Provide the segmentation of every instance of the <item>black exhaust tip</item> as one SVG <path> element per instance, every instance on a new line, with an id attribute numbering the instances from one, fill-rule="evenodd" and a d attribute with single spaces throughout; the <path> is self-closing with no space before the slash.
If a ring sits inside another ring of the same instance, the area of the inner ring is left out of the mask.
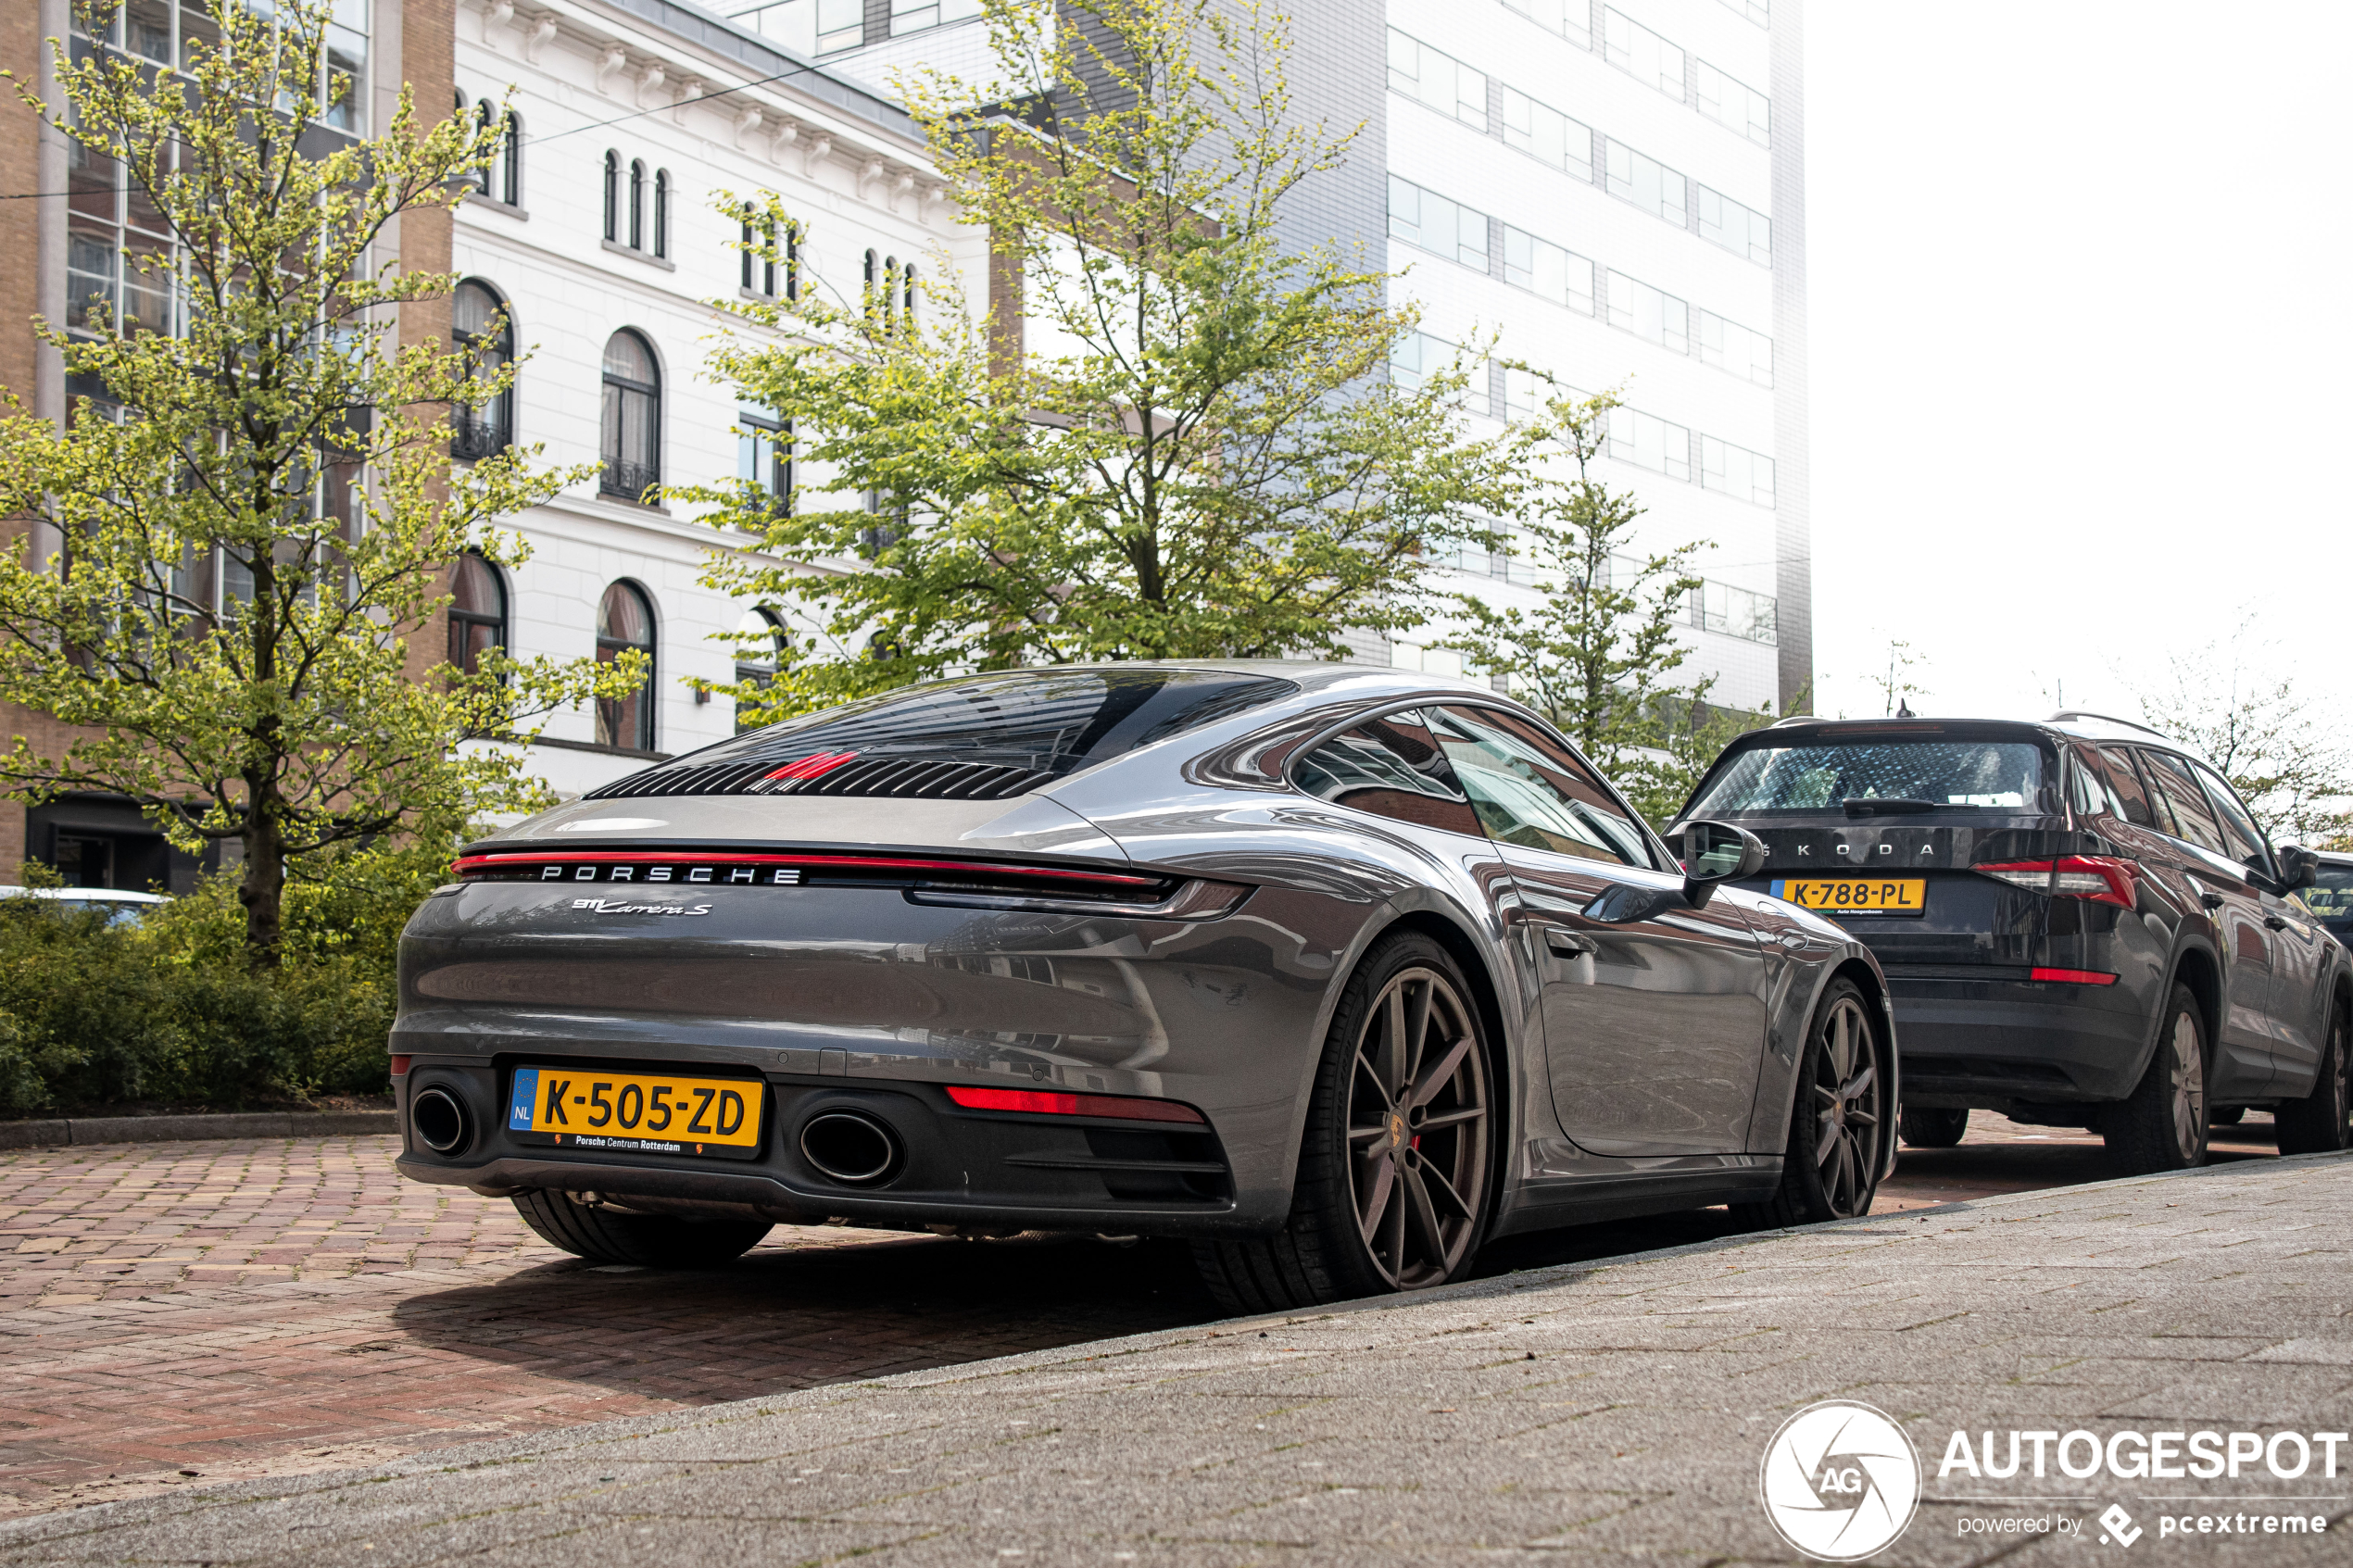
<path id="1" fill-rule="evenodd" d="M 412 1098 L 409 1109 L 410 1124 L 420 1140 L 432 1151 L 445 1155 L 456 1151 L 469 1142 L 469 1119 L 462 1104 L 445 1089 L 436 1086 L 424 1089 Z"/>
<path id="2" fill-rule="evenodd" d="M 833 1180 L 850 1186 L 880 1184 L 897 1172 L 902 1153 L 898 1136 L 879 1120 L 860 1111 L 829 1110 L 811 1118 L 802 1127 L 799 1137 L 800 1152 L 815 1170 Z"/>

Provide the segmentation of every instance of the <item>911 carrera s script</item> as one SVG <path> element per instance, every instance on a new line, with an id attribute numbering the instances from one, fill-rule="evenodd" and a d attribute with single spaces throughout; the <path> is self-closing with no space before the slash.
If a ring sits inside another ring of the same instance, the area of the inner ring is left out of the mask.
<path id="1" fill-rule="evenodd" d="M 598 898 L 574 898 L 570 906 L 573 910 L 607 914 L 647 914 L 661 916 L 692 916 L 708 915 L 712 906 L 706 904 L 692 906 L 631 903 L 623 900 Z"/>

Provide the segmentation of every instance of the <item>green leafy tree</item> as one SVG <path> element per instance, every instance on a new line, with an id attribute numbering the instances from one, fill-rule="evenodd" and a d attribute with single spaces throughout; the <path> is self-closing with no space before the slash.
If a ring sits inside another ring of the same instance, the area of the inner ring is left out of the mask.
<path id="1" fill-rule="evenodd" d="M 2332 848 L 2353 847 L 2353 759 L 2349 759 L 2338 719 L 2328 706 L 2296 686 L 2293 677 L 2266 674 L 2258 666 L 2270 660 L 2249 644 L 2251 621 L 2240 627 L 2226 644 L 2171 657 L 2161 679 L 2138 694 L 2143 721 L 2203 757 L 2225 776 L 2274 843 L 2303 843 Z"/>
<path id="2" fill-rule="evenodd" d="M 942 258 L 930 266 L 912 306 L 903 278 L 845 297 L 812 286 L 795 300 L 725 303 L 739 319 L 792 332 L 735 337 L 713 363 L 744 395 L 797 420 L 802 461 L 830 476 L 786 514 L 761 491 L 675 491 L 717 507 L 712 523 L 756 535 L 763 555 L 717 554 L 707 582 L 743 598 L 796 608 L 820 650 L 765 684 L 728 687 L 745 710 L 772 717 L 951 669 L 1155 657 L 1339 656 L 1348 634 L 1415 625 L 1428 606 L 1418 563 L 1453 539 L 1480 537 L 1512 495 L 1504 441 L 1471 439 L 1460 406 L 1473 370 L 1461 357 L 1412 386 L 1384 378 L 1390 351 L 1417 317 L 1384 302 L 1388 278 L 1334 249 L 1286 250 L 1279 218 L 1303 181 L 1341 162 L 1353 138 L 1299 122 L 1289 94 L 1283 24 L 1216 0 L 985 0 L 998 81 L 988 88 L 927 71 L 903 88 L 963 220 L 988 235 L 992 297 L 976 308 Z M 757 229 L 782 234 L 794 220 L 772 197 L 751 204 Z"/>
<path id="3" fill-rule="evenodd" d="M 1689 657 L 1679 629 L 1688 624 L 1688 596 L 1703 584 L 1688 567 L 1707 543 L 1691 542 L 1658 554 L 1630 555 L 1634 524 L 1643 511 L 1630 493 L 1609 489 L 1592 471 L 1606 443 L 1609 411 L 1619 404 L 1614 392 L 1583 398 L 1566 393 L 1549 399 L 1543 415 L 1523 427 L 1518 445 L 1530 472 L 1517 524 L 1544 591 L 1537 607 L 1493 606 L 1474 593 L 1451 595 L 1452 617 L 1461 629 L 1431 645 L 1457 650 L 1470 673 L 1505 679 L 1514 693 L 1548 715 L 1595 765 L 1622 784 L 1642 779 L 1651 797 L 1667 789 L 1656 759 L 1672 734 L 1668 716 L 1704 706 L 1713 678 L 1683 683 L 1672 678 Z"/>
<path id="4" fill-rule="evenodd" d="M 1811 690 L 1801 692 L 1779 709 L 1752 710 L 1709 703 L 1703 694 L 1709 683 L 1701 683 L 1681 698 L 1663 702 L 1656 711 L 1653 749 L 1636 761 L 1628 775 L 1617 780 L 1641 812 L 1655 824 L 1663 828 L 1673 821 L 1710 767 L 1736 737 L 1809 709 Z"/>
<path id="5" fill-rule="evenodd" d="M 523 774 L 518 748 L 466 743 L 528 737 L 536 716 L 642 680 L 642 668 L 486 657 L 471 671 L 438 662 L 410 640 L 437 627 L 448 567 L 468 548 L 511 565 L 524 553 L 493 521 L 547 499 L 577 475 L 534 470 L 535 451 L 510 451 L 450 472 L 448 409 L 486 405 L 512 383 L 437 341 L 401 341 L 399 316 L 451 292 L 453 280 L 393 257 L 389 232 L 451 206 L 496 142 L 460 118 L 425 126 L 405 90 L 383 136 L 353 141 L 321 126 L 342 84 L 322 72 L 322 12 L 308 0 L 271 6 L 216 6 L 220 46 L 195 45 L 180 69 L 52 46 L 69 110 L 51 120 L 94 178 L 122 177 L 170 241 L 140 258 L 122 298 L 86 302 L 83 335 L 35 322 L 71 374 L 104 392 L 77 401 L 62 430 L 11 398 L 0 425 L 0 512 L 30 519 L 63 548 L 0 558 L 0 696 L 80 728 L 57 750 L 20 735 L 0 762 L 0 787 L 22 800 L 79 789 L 130 796 L 181 849 L 238 844 L 245 957 L 259 967 L 278 962 L 287 875 L 323 878 L 372 841 L 445 845 L 477 813 L 537 805 L 544 787 Z M 45 115 L 41 98 L 18 82 L 25 106 Z"/>

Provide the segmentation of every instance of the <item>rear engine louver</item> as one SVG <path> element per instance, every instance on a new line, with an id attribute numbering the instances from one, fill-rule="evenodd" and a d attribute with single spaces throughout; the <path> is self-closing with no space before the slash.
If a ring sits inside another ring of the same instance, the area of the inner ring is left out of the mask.
<path id="1" fill-rule="evenodd" d="M 1050 771 L 1010 765 L 901 758 L 835 761 L 812 774 L 774 759 L 661 766 L 591 791 L 586 797 L 601 799 L 677 796 L 749 795 L 793 795 L 933 799 L 1000 799 L 1016 795 L 1053 777 Z"/>

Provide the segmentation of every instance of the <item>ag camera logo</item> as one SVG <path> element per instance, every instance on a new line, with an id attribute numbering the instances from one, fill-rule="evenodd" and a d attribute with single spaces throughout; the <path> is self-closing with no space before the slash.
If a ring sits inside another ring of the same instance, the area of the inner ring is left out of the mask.
<path id="1" fill-rule="evenodd" d="M 1787 1544 L 1816 1560 L 1856 1562 L 1881 1549 L 1905 1533 L 1916 1512 L 1921 1487 L 1921 1465 L 1916 1449 L 1901 1427 L 1881 1410 L 1856 1402 L 1830 1399 L 1800 1410 L 1781 1425 L 1767 1447 L 1760 1473 L 1760 1496 L 1768 1519 Z"/>

